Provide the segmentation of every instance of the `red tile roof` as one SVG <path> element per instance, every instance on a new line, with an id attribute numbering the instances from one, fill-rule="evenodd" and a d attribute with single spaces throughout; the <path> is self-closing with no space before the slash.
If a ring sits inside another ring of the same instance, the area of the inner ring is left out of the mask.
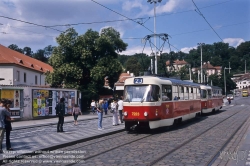
<path id="1" fill-rule="evenodd" d="M 173 64 L 174 65 L 182 65 L 189 64 L 184 60 L 178 60 L 178 59 L 174 61 Z M 166 61 L 166 65 L 169 66 L 170 65 L 170 61 L 168 61 L 170 60 Z"/>
<path id="2" fill-rule="evenodd" d="M 50 65 L 33 58 L 32 58 L 28 56 L 10 49 L 0 44 L 0 65 L 3 64 L 13 64 L 25 67 L 30 69 L 33 70 L 39 71 L 44 73 L 48 71 L 53 71 L 53 69 Z"/>
<path id="3" fill-rule="evenodd" d="M 121 74 L 119 78 L 118 82 L 123 83 L 124 83 L 127 78 L 131 78 L 132 76 L 130 74 L 126 73 L 121 73 Z"/>

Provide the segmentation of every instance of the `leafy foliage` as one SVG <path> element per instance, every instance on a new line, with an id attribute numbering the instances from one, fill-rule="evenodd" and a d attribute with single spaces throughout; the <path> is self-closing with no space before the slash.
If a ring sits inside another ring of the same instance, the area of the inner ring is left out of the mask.
<path id="1" fill-rule="evenodd" d="M 59 87 L 63 85 L 66 88 L 75 88 L 83 92 L 83 98 L 88 98 L 95 97 L 103 89 L 104 81 L 104 77 L 107 76 L 109 77 L 110 86 L 113 87 L 114 83 L 118 80 L 119 76 L 122 71 L 122 65 L 118 60 L 118 56 L 117 52 L 120 52 L 126 50 L 127 44 L 120 39 L 120 35 L 117 31 L 112 28 L 103 29 L 99 36 L 98 32 L 94 31 L 90 29 L 84 35 L 79 35 L 73 28 L 69 28 L 56 39 L 57 40 L 58 46 L 53 49 L 53 53 L 49 59 L 49 63 L 55 70 L 51 73 L 47 73 L 46 81 L 54 86 Z"/>

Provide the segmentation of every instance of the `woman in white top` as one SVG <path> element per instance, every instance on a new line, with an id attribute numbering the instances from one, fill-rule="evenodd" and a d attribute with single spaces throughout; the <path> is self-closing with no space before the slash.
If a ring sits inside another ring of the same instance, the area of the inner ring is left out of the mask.
<path id="1" fill-rule="evenodd" d="M 92 100 L 91 105 L 90 104 L 92 111 L 92 113 L 95 114 L 96 106 L 96 104 L 94 100 Z"/>
<path id="2" fill-rule="evenodd" d="M 114 110 L 113 115 L 113 126 L 115 126 L 119 125 L 118 122 L 118 105 L 117 100 L 113 100 L 115 101 L 111 104 L 111 109 L 113 109 Z"/>

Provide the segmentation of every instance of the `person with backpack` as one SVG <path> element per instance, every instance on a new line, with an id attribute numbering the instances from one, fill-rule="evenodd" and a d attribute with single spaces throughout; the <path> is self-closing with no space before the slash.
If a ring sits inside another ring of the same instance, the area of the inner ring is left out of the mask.
<path id="1" fill-rule="evenodd" d="M 98 121 L 98 130 L 103 130 L 104 128 L 102 126 L 103 110 L 104 101 L 103 100 L 99 100 L 99 102 L 97 106 Z"/>
<path id="2" fill-rule="evenodd" d="M 76 103 L 73 108 L 72 115 L 73 117 L 74 115 L 74 125 L 77 125 L 77 119 L 79 114 L 82 114 L 80 109 L 78 105 Z"/>
<path id="3" fill-rule="evenodd" d="M 65 105 L 64 103 L 65 99 L 63 98 L 61 98 L 60 101 L 56 106 L 56 114 L 58 117 L 57 132 L 65 132 L 63 131 L 63 127 L 65 112 Z"/>

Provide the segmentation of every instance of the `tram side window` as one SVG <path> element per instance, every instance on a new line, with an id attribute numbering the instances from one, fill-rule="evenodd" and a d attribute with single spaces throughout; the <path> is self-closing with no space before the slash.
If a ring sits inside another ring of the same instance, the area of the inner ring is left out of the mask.
<path id="1" fill-rule="evenodd" d="M 202 99 L 206 99 L 207 97 L 207 91 L 205 90 L 201 90 L 201 97 Z"/>
<path id="2" fill-rule="evenodd" d="M 193 99 L 193 88 L 191 86 L 189 89 L 189 99 Z"/>
<path id="3" fill-rule="evenodd" d="M 179 86 L 173 86 L 173 100 L 179 100 L 178 87 Z"/>
<path id="4" fill-rule="evenodd" d="M 193 99 L 197 99 L 197 88 L 193 88 Z"/>
<path id="5" fill-rule="evenodd" d="M 162 101 L 168 101 L 172 100 L 172 86 L 170 85 L 162 85 Z"/>
<path id="6" fill-rule="evenodd" d="M 183 86 L 179 86 L 179 100 L 184 100 L 184 87 Z"/>
<path id="7" fill-rule="evenodd" d="M 188 100 L 189 98 L 189 87 L 184 87 L 185 90 L 184 95 L 184 100 Z"/>
<path id="8" fill-rule="evenodd" d="M 212 98 L 212 94 L 210 93 L 212 93 L 210 89 L 208 89 L 208 98 Z"/>
<path id="9" fill-rule="evenodd" d="M 199 87 L 196 92 L 197 92 L 196 95 L 197 95 L 196 99 L 200 99 L 201 97 L 200 98 L 201 90 Z"/>

